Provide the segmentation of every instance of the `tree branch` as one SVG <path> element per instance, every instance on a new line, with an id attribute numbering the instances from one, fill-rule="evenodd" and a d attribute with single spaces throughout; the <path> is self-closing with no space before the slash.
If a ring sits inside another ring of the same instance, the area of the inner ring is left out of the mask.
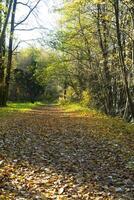
<path id="1" fill-rule="evenodd" d="M 30 8 L 30 10 L 26 17 L 15 25 L 15 28 L 21 24 L 26 21 L 33 11 L 37 6 L 40 2 L 42 0 L 38 0 L 38 1 L 33 8 Z M 22 4 L 24 5 L 23 2 Z"/>

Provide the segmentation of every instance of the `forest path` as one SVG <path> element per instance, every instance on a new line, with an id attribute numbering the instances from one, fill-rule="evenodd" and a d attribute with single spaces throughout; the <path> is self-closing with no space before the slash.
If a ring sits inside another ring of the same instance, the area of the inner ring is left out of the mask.
<path id="1" fill-rule="evenodd" d="M 102 121 L 92 116 L 81 116 L 76 113 L 66 113 L 58 107 L 51 106 L 49 107 L 42 106 L 29 112 L 13 115 L 13 116 L 0 120 L 0 200 L 4 200 L 8 199 L 13 200 L 44 200 L 48 199 L 67 200 L 91 200 L 89 199 L 98 200 L 109 200 L 113 199 L 122 200 L 130 200 L 134 199 L 132 195 L 134 190 L 133 175 L 133 170 L 127 166 L 128 160 L 127 156 L 130 152 L 132 148 L 132 139 L 127 133 L 124 137 L 120 134 L 120 130 L 116 130 L 115 136 L 112 131 L 113 127 L 107 128 L 107 120 Z"/>

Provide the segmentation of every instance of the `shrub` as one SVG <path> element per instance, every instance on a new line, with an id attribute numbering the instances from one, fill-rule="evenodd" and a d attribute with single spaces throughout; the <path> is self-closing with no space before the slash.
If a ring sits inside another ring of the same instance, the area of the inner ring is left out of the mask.
<path id="1" fill-rule="evenodd" d="M 86 90 L 82 92 L 82 97 L 81 102 L 80 102 L 82 106 L 86 106 L 86 107 L 90 105 L 91 103 L 91 96 L 88 90 Z"/>

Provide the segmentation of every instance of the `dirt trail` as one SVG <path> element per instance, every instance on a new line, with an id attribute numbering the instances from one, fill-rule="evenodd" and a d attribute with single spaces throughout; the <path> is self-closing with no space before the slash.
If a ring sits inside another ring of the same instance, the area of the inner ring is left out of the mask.
<path id="1" fill-rule="evenodd" d="M 113 199 L 118 200 L 133 200 L 134 198 L 133 194 L 134 190 L 133 173 L 132 169 L 127 167 L 126 162 L 126 154 L 129 153 L 129 145 L 125 147 L 123 142 L 121 143 L 115 142 L 114 137 L 111 139 L 105 134 L 101 134 L 99 120 L 89 117 L 79 116 L 73 113 L 68 114 L 57 107 L 41 107 L 28 113 L 18 114 L 0 121 L 0 200 L 44 200 L 48 199 L 67 200 L 103 200 L 109 200 Z M 131 149 L 131 141 L 128 141 Z M 127 142 L 127 136 L 124 140 Z"/>

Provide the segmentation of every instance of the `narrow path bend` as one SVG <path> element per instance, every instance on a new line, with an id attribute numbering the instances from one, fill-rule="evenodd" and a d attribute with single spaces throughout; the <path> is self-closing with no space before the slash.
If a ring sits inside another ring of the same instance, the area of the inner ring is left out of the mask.
<path id="1" fill-rule="evenodd" d="M 126 166 L 126 156 L 132 146 L 131 142 L 128 138 L 122 139 L 122 143 L 116 141 L 114 137 L 107 135 L 107 131 L 99 119 L 89 116 L 80 116 L 74 113 L 67 114 L 57 107 L 41 107 L 28 113 L 17 114 L 6 119 L 0 120 L 0 200 L 44 200 L 48 199 L 63 200 L 103 200 L 109 200 L 113 199 L 118 200 L 130 200 L 134 199 L 133 194 L 134 190 L 133 175 L 133 171 Z M 123 144 L 124 140 L 128 146 Z M 117 129 L 117 137 L 119 131 Z"/>

